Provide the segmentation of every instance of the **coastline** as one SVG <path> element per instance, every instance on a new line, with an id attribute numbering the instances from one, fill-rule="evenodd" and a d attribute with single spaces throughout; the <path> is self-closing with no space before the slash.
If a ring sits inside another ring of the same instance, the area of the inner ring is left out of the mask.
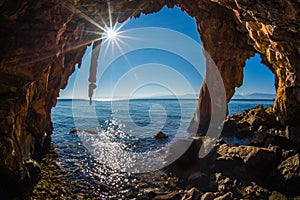
<path id="1" fill-rule="evenodd" d="M 70 198 L 83 199 L 97 199 L 101 198 L 114 199 L 118 198 L 127 199 L 133 198 L 140 199 L 209 199 L 213 198 L 224 199 L 238 199 L 242 198 L 249 199 L 296 199 L 300 197 L 298 188 L 300 181 L 298 174 L 300 170 L 299 163 L 299 148 L 288 139 L 289 135 L 288 128 L 282 126 L 277 123 L 270 108 L 264 108 L 259 105 L 254 108 L 249 109 L 240 114 L 235 114 L 226 118 L 224 126 L 223 137 L 237 137 L 238 139 L 251 138 L 248 144 L 241 145 L 237 143 L 228 145 L 223 139 L 219 139 L 211 152 L 205 157 L 200 159 L 197 155 L 202 145 L 211 141 L 201 138 L 195 138 L 192 144 L 185 154 L 172 164 L 161 171 L 139 175 L 124 176 L 121 180 L 128 180 L 119 185 L 115 183 L 102 182 L 98 182 L 92 187 L 87 185 L 86 180 L 78 180 L 74 182 L 70 182 L 71 172 L 79 173 L 84 169 L 80 168 L 65 168 L 67 173 L 61 171 L 62 166 L 57 164 L 57 156 L 54 149 L 46 158 L 42 165 L 43 178 L 34 189 L 31 199 L 36 199 L 41 196 L 48 198 L 57 198 L 66 199 Z M 109 177 L 118 177 L 117 175 L 113 175 L 105 174 Z"/>

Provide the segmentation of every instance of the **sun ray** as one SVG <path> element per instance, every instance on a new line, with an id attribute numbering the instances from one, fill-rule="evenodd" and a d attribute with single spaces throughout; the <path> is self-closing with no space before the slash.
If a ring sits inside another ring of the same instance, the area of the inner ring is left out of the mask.
<path id="1" fill-rule="evenodd" d="M 122 55 L 128 64 L 130 67 L 131 65 L 131 64 L 128 58 L 121 47 L 119 43 L 116 43 L 116 45 L 120 51 Z"/>
<path id="2" fill-rule="evenodd" d="M 106 44 L 107 42 L 105 40 L 103 40 L 103 45 L 105 45 L 106 48 L 105 48 L 105 50 L 104 50 L 104 57 L 106 57 L 110 44 L 108 43 L 108 44 Z M 105 44 L 106 44 L 106 45 Z"/>
<path id="3" fill-rule="evenodd" d="M 122 23 L 118 23 L 119 17 L 119 15 L 117 18 L 115 23 L 113 23 L 113 19 L 111 6 L 111 2 L 108 0 L 107 3 L 108 7 L 109 19 L 109 26 L 105 21 L 102 16 L 100 16 L 101 20 L 104 26 L 102 26 L 98 23 L 85 14 L 79 9 L 75 6 L 71 4 L 65 3 L 63 3 L 63 6 L 72 12 L 73 12 L 79 15 L 86 20 L 104 32 L 91 31 L 87 30 L 85 31 L 93 34 L 102 35 L 103 43 L 108 42 L 107 48 L 105 50 L 106 54 L 109 48 L 111 48 L 113 52 L 114 50 L 114 46 L 118 46 L 118 47 L 121 51 L 121 47 L 119 43 L 122 43 L 122 45 L 126 45 L 126 43 L 121 39 L 131 39 L 140 40 L 140 38 L 132 37 L 124 35 L 122 34 L 126 32 L 127 31 L 121 31 L 122 28 L 128 23 L 129 19 Z M 21 60 L 23 60 L 22 66 L 24 66 L 32 64 L 52 57 L 58 54 L 57 53 L 57 52 L 53 53 L 47 54 L 42 55 L 35 59 L 26 62 L 27 59 L 32 58 L 32 55 L 26 55 L 22 56 Z M 62 50 L 61 53 L 66 53 L 68 52 L 89 44 L 100 39 L 95 38 L 95 39 L 88 40 L 75 45 L 71 46 L 66 49 Z M 108 29 L 104 27 L 109 27 L 110 31 L 113 35 L 113 37 L 108 37 L 104 36 L 103 38 L 103 34 Z M 133 11 L 132 16 L 134 16 L 139 12 L 141 12 L 137 9 Z M 6 62 L 8 64 L 12 64 L 18 61 L 11 60 Z M 107 41 L 108 39 L 112 39 L 112 41 Z"/>
<path id="4" fill-rule="evenodd" d="M 103 32 L 95 31 L 88 30 L 84 31 L 87 33 L 91 33 L 101 36 Z"/>
<path id="5" fill-rule="evenodd" d="M 102 15 L 98 16 L 102 19 L 101 20 L 104 25 L 104 27 L 108 27 L 108 26 L 106 22 L 103 18 Z M 104 31 L 104 30 L 103 29 L 103 31 Z"/>
<path id="6" fill-rule="evenodd" d="M 146 40 L 135 37 L 129 36 L 127 36 L 123 34 L 121 35 L 121 32 L 120 34 L 119 38 L 126 39 L 128 39 L 140 41 L 146 41 Z M 126 33 L 126 31 L 123 31 L 122 33 Z"/>
<path id="7" fill-rule="evenodd" d="M 112 20 L 112 16 L 111 11 L 110 1 L 108 0 L 107 2 L 108 6 L 109 20 L 110 24 L 109 25 L 110 29 L 112 29 L 112 24 L 113 24 Z"/>
<path id="8" fill-rule="evenodd" d="M 73 12 L 75 12 L 85 19 L 86 20 L 100 29 L 104 31 L 104 27 L 103 27 L 96 22 L 88 16 L 85 14 L 80 10 L 73 5 L 69 4 L 65 4 L 67 3 L 63 4 L 66 8 Z"/>
<path id="9" fill-rule="evenodd" d="M 37 62 L 38 62 L 54 57 L 52 56 L 57 56 L 57 52 L 53 53 L 51 53 L 42 55 L 37 58 L 34 59 L 29 61 L 26 61 L 26 59 L 32 58 L 34 53 L 30 54 L 27 56 L 19 56 L 22 57 L 22 58 L 18 60 L 13 60 L 5 62 L 6 65 L 13 65 L 17 62 L 23 64 L 19 64 L 18 67 L 23 67 L 27 65 L 31 65 Z M 60 54 L 64 54 L 74 50 L 83 46 L 85 46 L 95 41 L 101 40 L 101 38 L 95 38 L 97 39 L 93 39 L 82 42 L 81 43 L 67 48 L 62 50 L 60 53 Z M 57 50 L 55 49 L 54 49 L 52 50 Z"/>
<path id="10" fill-rule="evenodd" d="M 101 40 L 100 36 L 99 38 L 95 39 L 92 39 L 88 41 L 84 42 L 82 42 L 82 43 L 71 47 L 63 51 L 63 53 L 65 53 L 81 47 L 84 46 L 88 45 L 93 42 Z"/>

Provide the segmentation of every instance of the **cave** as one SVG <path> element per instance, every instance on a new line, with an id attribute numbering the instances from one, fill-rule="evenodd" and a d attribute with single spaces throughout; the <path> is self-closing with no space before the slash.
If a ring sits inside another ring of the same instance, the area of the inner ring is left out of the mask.
<path id="1" fill-rule="evenodd" d="M 0 42 L 1 46 L 0 83 L 1 102 L 0 106 L 1 118 L 0 149 L 1 161 L 0 159 L 1 193 L 17 190 L 23 192 L 39 175 L 38 161 L 45 156 L 49 148 L 53 129 L 51 118 L 51 110 L 56 104 L 60 89 L 65 88 L 68 83 L 68 79 L 74 71 L 76 66 L 80 67 L 83 56 L 88 46 L 99 42 L 98 32 L 102 30 L 92 22 L 103 20 L 108 23 L 111 15 L 113 21 L 123 22 L 132 17 L 139 17 L 141 13 L 147 14 L 158 12 L 164 5 L 170 8 L 177 6 L 196 19 L 197 27 L 202 42 L 202 46 L 216 64 L 222 78 L 226 94 L 226 102 L 230 101 L 235 92 L 235 88 L 241 86 L 243 82 L 243 69 L 247 59 L 259 54 L 263 62 L 275 75 L 276 98 L 272 110 L 277 122 L 288 129 L 288 139 L 291 144 L 299 144 L 300 100 L 299 62 L 300 46 L 299 34 L 300 28 L 300 3 L 295 0 L 260 1 L 252 2 L 242 0 L 230 1 L 225 0 L 193 1 L 164 0 L 158 1 L 67 1 L 63 2 L 55 1 L 21 1 L 13 2 L 5 0 L 0 2 L 1 21 Z M 189 129 L 203 135 L 207 130 L 211 115 L 211 104 L 209 91 L 205 82 L 201 89 L 195 114 Z"/>
<path id="2" fill-rule="evenodd" d="M 273 101 L 276 97 L 275 92 L 275 76 L 273 72 L 263 64 L 260 56 L 261 55 L 257 54 L 253 57 L 252 57 L 246 61 L 246 65 L 244 68 L 244 72 L 243 85 L 237 88 L 234 95 L 228 104 L 228 112 L 229 110 L 228 116 L 230 116 L 237 112 L 239 108 L 234 102 L 241 100 L 250 104 L 254 105 L 250 107 L 255 107 L 254 103 L 248 100 L 258 100 L 258 103 L 262 103 L 266 106 L 273 106 Z"/>

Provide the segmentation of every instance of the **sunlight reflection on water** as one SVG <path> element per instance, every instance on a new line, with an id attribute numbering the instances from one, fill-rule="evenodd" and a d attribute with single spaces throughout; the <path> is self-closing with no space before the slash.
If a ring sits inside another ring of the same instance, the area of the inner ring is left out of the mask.
<path id="1" fill-rule="evenodd" d="M 125 179 L 130 182 L 136 178 L 132 173 L 122 173 L 124 164 L 132 162 L 126 153 L 136 153 L 136 159 L 139 159 L 140 152 L 146 152 L 150 150 L 156 150 L 170 142 L 174 134 L 174 127 L 176 127 L 176 120 L 178 120 L 174 106 L 174 102 L 170 101 L 166 109 L 172 111 L 169 115 L 168 126 L 164 127 L 162 131 L 167 132 L 170 138 L 166 140 L 156 140 L 153 138 L 154 130 L 145 130 L 143 137 L 137 137 L 132 128 L 126 124 L 125 119 L 117 119 L 113 118 L 109 102 L 100 102 L 96 104 L 98 119 L 100 126 L 96 135 L 80 132 L 78 134 L 69 134 L 69 131 L 75 127 L 72 111 L 72 101 L 63 101 L 59 100 L 57 106 L 53 109 L 52 116 L 54 127 L 53 141 L 58 153 L 58 165 L 67 175 L 71 181 L 82 180 L 90 187 L 96 188 L 105 197 L 104 193 L 114 193 L 114 188 L 120 190 L 127 188 Z M 253 107 L 261 102 L 230 102 L 229 107 L 231 113 L 235 113 L 240 112 L 245 109 Z M 185 120 L 188 125 L 190 116 L 193 114 L 196 100 L 186 100 L 185 104 L 188 108 L 181 118 Z M 89 119 L 86 111 L 87 101 L 78 101 L 78 112 L 81 113 L 83 122 L 89 128 Z M 135 111 L 138 120 L 144 115 L 149 118 L 148 114 L 141 105 L 142 114 Z M 231 138 L 231 143 L 241 142 Z M 273 102 L 266 102 L 265 106 L 272 105 Z M 147 162 L 153 162 L 152 159 Z M 139 102 L 140 105 L 144 103 Z"/>

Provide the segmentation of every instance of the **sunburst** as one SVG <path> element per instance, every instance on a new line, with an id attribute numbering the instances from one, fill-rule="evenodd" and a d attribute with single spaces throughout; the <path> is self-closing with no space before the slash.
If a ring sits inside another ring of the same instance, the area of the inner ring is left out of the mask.
<path id="1" fill-rule="evenodd" d="M 97 60 L 99 55 L 100 49 L 104 51 L 104 56 L 108 54 L 109 49 L 113 54 L 117 53 L 122 55 L 130 66 L 130 63 L 122 48 L 125 44 L 127 47 L 126 39 L 136 39 L 129 36 L 126 36 L 125 31 L 121 31 L 122 27 L 127 24 L 128 20 L 122 23 L 118 23 L 119 19 L 118 15 L 116 18 L 113 15 L 111 7 L 109 0 L 107 0 L 108 18 L 101 15 L 98 17 L 102 20 L 96 21 L 74 6 L 75 5 L 65 4 L 65 7 L 73 12 L 78 14 L 84 19 L 99 29 L 96 31 L 88 31 L 95 35 L 99 35 L 99 37 L 93 38 L 93 41 L 88 41 L 89 43 L 93 42 L 92 55 L 91 60 L 90 71 L 89 80 L 96 80 L 97 69 L 98 67 Z M 94 87 L 89 88 L 89 92 L 90 103 L 92 103 L 93 90 L 96 88 L 96 83 L 93 81 L 89 84 Z M 86 45 L 86 42 L 77 46 L 71 46 L 70 50 Z M 134 16 L 138 9 L 131 15 Z"/>
<path id="2" fill-rule="evenodd" d="M 107 39 L 112 40 L 118 39 L 117 38 L 119 33 L 115 30 L 113 29 L 108 28 L 104 33 L 105 37 L 107 37 Z"/>
<path id="3" fill-rule="evenodd" d="M 123 27 L 123 24 L 120 25 L 120 24 L 116 22 L 114 25 L 106 26 L 108 25 L 106 25 L 102 34 L 102 39 L 104 43 L 108 42 L 109 43 L 117 43 L 121 41 L 122 35 L 122 31 L 119 30 Z"/>

